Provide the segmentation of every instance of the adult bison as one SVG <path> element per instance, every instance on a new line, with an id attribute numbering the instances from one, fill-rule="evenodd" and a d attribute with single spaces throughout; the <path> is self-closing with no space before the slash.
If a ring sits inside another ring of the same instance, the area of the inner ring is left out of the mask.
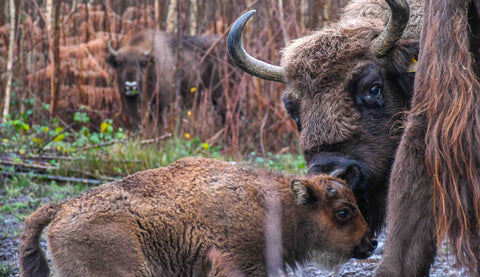
<path id="1" fill-rule="evenodd" d="M 109 41 L 108 46 L 108 54 L 106 58 L 107 63 L 116 69 L 118 87 L 125 101 L 128 115 L 133 122 L 138 122 L 150 109 L 151 113 L 161 115 L 167 106 L 177 99 L 183 106 L 191 107 L 195 100 L 199 101 L 203 97 L 202 92 L 209 90 L 208 97 L 212 104 L 221 107 L 222 86 L 220 80 L 220 66 L 223 59 L 222 47 L 213 47 L 219 44 L 220 36 L 214 35 L 184 36 L 180 38 L 174 34 L 157 30 L 146 30 L 133 37 L 117 50 L 113 49 Z"/>
<path id="2" fill-rule="evenodd" d="M 376 272 L 376 276 L 427 276 L 438 245 L 446 237 L 451 243 L 458 262 L 468 268 L 472 276 L 480 276 L 480 15 L 480 0 L 426 0 L 424 4 L 424 19 L 420 44 L 420 53 L 412 107 L 403 137 L 398 150 L 393 167 L 388 198 L 387 233 L 388 237 L 384 254 Z"/>
<path id="3" fill-rule="evenodd" d="M 283 51 L 281 66 L 269 65 L 248 55 L 243 48 L 241 38 L 243 27 L 254 12 L 243 15 L 233 26 L 227 41 L 230 56 L 241 69 L 260 78 L 282 82 L 286 84 L 283 100 L 287 111 L 295 121 L 300 132 L 300 145 L 304 153 L 309 172 L 314 174 L 325 173 L 345 179 L 355 193 L 361 209 L 373 231 L 378 232 L 384 222 L 388 180 L 396 149 L 401 137 L 404 112 L 408 111 L 413 88 L 415 58 L 418 53 L 418 39 L 421 26 L 421 4 L 416 1 L 409 1 L 409 5 L 404 1 L 358 0 L 349 3 L 338 21 L 318 31 L 289 43 Z"/>
<path id="4" fill-rule="evenodd" d="M 242 69 L 261 78 L 287 83 L 284 99 L 286 108 L 295 120 L 300 131 L 300 142 L 311 173 L 325 172 L 345 178 L 356 192 L 370 223 L 376 231 L 381 225 L 385 208 L 384 203 L 390 168 L 403 126 L 399 115 L 407 111 L 413 94 L 412 77 L 409 73 L 409 62 L 416 54 L 423 13 L 420 3 L 409 1 L 410 11 L 404 1 L 386 1 L 394 14 L 385 31 L 380 32 L 386 21 L 381 1 L 358 0 L 349 3 L 339 21 L 311 35 L 295 41 L 284 49 L 281 67 L 268 65 L 249 56 L 241 46 L 241 30 L 251 14 L 247 14 L 236 23 L 229 39 L 230 54 Z M 458 261 L 469 268 L 472 274 L 479 275 L 480 231 L 480 146 L 479 59 L 480 40 L 479 1 L 454 1 L 425 1 L 426 18 L 423 32 L 413 108 L 395 162 L 390 182 L 387 248 L 376 273 L 377 276 L 419 276 L 427 274 L 436 250 L 436 244 L 447 238 L 451 239 Z M 366 179 L 374 186 L 361 186 Z M 399 30 L 390 36 L 390 29 Z M 402 34 L 408 16 L 410 20 Z"/>
<path id="5" fill-rule="evenodd" d="M 42 230 L 48 226 L 47 237 L 55 276 L 228 276 L 236 275 L 261 276 L 285 270 L 286 263 L 295 268 L 296 262 L 312 261 L 332 266 L 353 257 L 363 259 L 370 255 L 375 245 L 369 239 L 368 225 L 358 209 L 353 193 L 342 180 L 324 175 L 308 177 L 286 176 L 269 171 L 249 169 L 218 160 L 186 158 L 179 160 L 168 167 L 144 171 L 117 181 L 93 189 L 83 195 L 59 204 L 43 206 L 25 220 L 25 230 L 20 248 L 20 261 L 23 276 L 48 276 L 49 268 L 39 242 Z"/>

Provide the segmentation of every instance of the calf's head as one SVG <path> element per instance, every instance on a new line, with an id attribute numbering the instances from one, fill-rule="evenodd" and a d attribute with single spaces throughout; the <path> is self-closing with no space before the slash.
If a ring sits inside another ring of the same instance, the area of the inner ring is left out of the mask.
<path id="1" fill-rule="evenodd" d="M 304 179 L 295 179 L 291 180 L 291 188 L 295 197 L 297 205 L 300 205 L 303 209 L 305 222 L 300 222 L 298 228 L 300 231 L 299 237 L 307 244 L 305 248 L 307 260 L 319 263 L 330 267 L 344 262 L 348 259 L 353 258 L 364 259 L 371 255 L 377 242 L 369 239 L 369 228 L 357 205 L 355 198 L 351 190 L 342 180 L 323 175 L 316 176 Z M 302 243 L 297 243 L 298 247 L 302 247 Z"/>
<path id="2" fill-rule="evenodd" d="M 360 20 L 353 18 L 347 18 L 302 38 L 290 42 L 282 53 L 281 66 L 271 65 L 251 57 L 243 48 L 241 38 L 243 27 L 255 11 L 248 12 L 235 22 L 227 40 L 230 56 L 239 67 L 246 72 L 261 78 L 286 83 L 286 89 L 283 94 L 284 107 L 296 123 L 300 134 L 300 143 L 310 174 L 325 174 L 344 179 L 354 192 L 361 211 L 374 232 L 379 232 L 385 215 L 385 203 L 389 173 L 400 138 L 403 115 L 408 108 L 413 88 L 413 73 L 409 73 L 415 56 L 418 52 L 418 42 L 407 40 L 397 42 L 408 20 L 408 5 L 402 1 L 388 1 L 394 15 L 384 31 L 383 21 L 378 19 Z"/>

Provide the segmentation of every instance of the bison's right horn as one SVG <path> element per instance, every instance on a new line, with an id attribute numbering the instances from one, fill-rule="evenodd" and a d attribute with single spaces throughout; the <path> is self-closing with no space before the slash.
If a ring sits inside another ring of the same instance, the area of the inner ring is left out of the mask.
<path id="1" fill-rule="evenodd" d="M 111 40 L 109 40 L 107 46 L 107 47 L 109 51 L 112 55 L 116 56 L 118 55 L 118 51 L 114 50 L 111 45 Z"/>
<path id="2" fill-rule="evenodd" d="M 390 8 L 391 12 L 390 18 L 384 31 L 373 41 L 372 45 L 373 49 L 377 54 L 379 56 L 383 56 L 389 51 L 402 35 L 405 28 L 408 22 L 409 18 L 409 8 L 408 4 L 406 0 L 386 0 L 386 1 Z"/>
<path id="3" fill-rule="evenodd" d="M 242 34 L 244 27 L 247 22 L 253 15 L 257 11 L 253 10 L 246 13 L 236 20 L 232 26 L 227 38 L 227 45 L 229 56 L 240 69 L 250 74 L 263 79 L 285 83 L 286 81 L 284 67 L 272 65 L 254 58 L 247 53 L 244 48 L 242 42 Z"/>

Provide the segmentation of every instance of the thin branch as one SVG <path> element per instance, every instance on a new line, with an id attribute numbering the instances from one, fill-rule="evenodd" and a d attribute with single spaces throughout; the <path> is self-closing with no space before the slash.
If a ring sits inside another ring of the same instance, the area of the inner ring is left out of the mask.
<path id="1" fill-rule="evenodd" d="M 72 128 L 73 126 L 77 124 L 77 122 L 74 122 L 72 123 L 64 129 L 51 138 L 36 151 L 34 152 L 39 153 L 41 153 L 46 146 L 54 140 L 60 135 Z"/>
<path id="2" fill-rule="evenodd" d="M 115 144 L 125 144 L 128 140 L 129 139 L 125 139 L 123 140 L 113 141 L 105 143 L 95 145 L 87 146 L 80 148 L 76 149 L 76 152 L 84 151 L 86 150 L 108 146 Z M 140 141 L 140 144 L 143 145 L 147 144 L 156 143 L 162 140 L 164 140 L 171 137 L 172 135 L 171 133 L 167 133 L 167 134 L 152 139 L 148 139 Z"/>
<path id="3" fill-rule="evenodd" d="M 44 174 L 28 173 L 10 172 L 4 171 L 0 171 L 0 175 L 13 176 L 22 176 L 30 178 L 35 178 L 51 180 L 59 181 L 64 182 L 70 182 L 81 183 L 91 185 L 99 185 L 105 182 L 102 181 L 90 179 L 89 179 L 70 177 L 59 176 L 53 175 Z"/>

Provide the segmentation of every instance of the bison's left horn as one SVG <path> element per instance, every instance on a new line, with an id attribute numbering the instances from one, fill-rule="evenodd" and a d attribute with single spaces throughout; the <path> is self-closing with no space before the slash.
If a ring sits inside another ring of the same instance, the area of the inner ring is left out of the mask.
<path id="1" fill-rule="evenodd" d="M 386 1 L 390 8 L 391 12 L 390 18 L 384 31 L 374 40 L 372 45 L 373 49 L 377 54 L 379 56 L 383 56 L 389 51 L 402 35 L 405 28 L 408 22 L 409 18 L 409 8 L 408 4 L 406 0 L 386 0 Z"/>
<path id="2" fill-rule="evenodd" d="M 242 42 L 242 34 L 244 27 L 247 22 L 253 15 L 257 11 L 253 10 L 246 13 L 236 20 L 229 33 L 227 39 L 227 45 L 229 56 L 240 69 L 250 74 L 263 79 L 285 83 L 286 81 L 284 67 L 272 65 L 254 58 L 247 53 L 244 48 Z"/>
<path id="3" fill-rule="evenodd" d="M 118 51 L 114 50 L 111 45 L 111 40 L 109 40 L 107 46 L 107 47 L 109 51 L 112 55 L 116 56 L 118 55 Z"/>

